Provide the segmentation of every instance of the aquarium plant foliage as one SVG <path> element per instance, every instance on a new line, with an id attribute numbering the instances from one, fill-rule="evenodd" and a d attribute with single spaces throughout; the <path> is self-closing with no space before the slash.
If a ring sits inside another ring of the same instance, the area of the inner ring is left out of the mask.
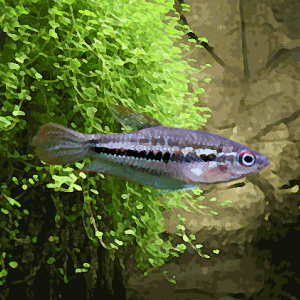
<path id="1" fill-rule="evenodd" d="M 152 266 L 162 266 L 167 259 L 179 253 L 184 247 L 174 248 L 170 240 L 164 241 L 158 235 L 164 231 L 162 212 L 169 208 L 184 206 L 179 195 L 169 196 L 170 201 L 160 202 L 158 196 L 143 196 L 158 191 L 146 188 L 101 174 L 72 173 L 72 170 L 83 167 L 84 161 L 70 166 L 49 166 L 42 163 L 35 157 L 33 149 L 29 144 L 39 127 L 49 121 L 73 128 L 84 133 L 111 133 L 124 131 L 106 107 L 111 103 L 120 104 L 148 114 L 161 121 L 163 125 L 198 129 L 204 124 L 208 109 L 194 106 L 203 89 L 190 93 L 187 84 L 197 80 L 190 75 L 196 71 L 182 58 L 182 51 L 189 51 L 189 46 L 181 44 L 179 49 L 174 43 L 179 43 L 184 31 L 178 29 L 178 15 L 165 17 L 173 8 L 173 1 L 105 0 L 31 0 L 17 1 L 0 0 L 0 71 L 0 163 L 2 167 L 0 200 L 1 252 L 1 271 L 0 285 L 5 284 L 7 273 L 22 266 L 22 275 L 35 274 L 31 261 L 34 257 L 40 267 L 58 271 L 62 279 L 67 282 L 66 254 L 71 252 L 76 272 L 86 272 L 91 279 L 98 268 L 94 249 L 103 246 L 113 262 L 117 257 L 121 262 L 127 257 L 134 258 L 139 269 L 146 271 Z M 16 242 L 24 251 L 23 258 L 12 247 Z M 86 239 L 90 246 L 89 250 L 80 249 Z"/>

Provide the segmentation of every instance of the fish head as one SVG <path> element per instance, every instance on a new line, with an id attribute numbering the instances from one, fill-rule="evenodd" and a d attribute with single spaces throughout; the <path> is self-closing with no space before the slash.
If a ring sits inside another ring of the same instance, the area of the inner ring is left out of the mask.
<path id="1" fill-rule="evenodd" d="M 258 173 L 264 168 L 270 164 L 268 158 L 264 155 L 257 152 L 241 144 L 235 143 L 234 145 L 223 147 L 218 152 L 216 156 L 216 162 L 209 162 L 208 173 L 217 173 L 219 177 L 219 181 L 229 181 L 234 180 Z"/>
<path id="2" fill-rule="evenodd" d="M 259 172 L 264 168 L 269 165 L 269 161 L 267 157 L 243 145 L 227 139 L 223 139 L 224 143 L 220 143 L 217 147 L 207 146 L 207 148 L 202 148 L 200 153 L 207 153 L 204 157 L 200 155 L 203 159 L 192 163 L 183 164 L 182 175 L 183 173 L 182 179 L 191 184 L 197 183 L 200 184 L 213 184 L 222 182 L 226 182 L 239 179 Z"/>

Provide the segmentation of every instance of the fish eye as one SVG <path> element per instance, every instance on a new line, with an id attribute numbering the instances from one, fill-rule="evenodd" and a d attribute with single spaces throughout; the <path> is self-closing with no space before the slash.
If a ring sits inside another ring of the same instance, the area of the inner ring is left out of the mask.
<path id="1" fill-rule="evenodd" d="M 246 167 L 250 167 L 250 166 L 254 165 L 254 164 L 256 160 L 255 155 L 249 151 L 245 151 L 240 154 L 239 159 L 240 164 Z"/>

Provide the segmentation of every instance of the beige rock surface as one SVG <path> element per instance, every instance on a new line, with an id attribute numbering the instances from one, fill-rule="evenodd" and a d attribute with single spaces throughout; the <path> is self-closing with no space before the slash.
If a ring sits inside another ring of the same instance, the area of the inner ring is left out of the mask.
<path id="1" fill-rule="evenodd" d="M 172 214 L 166 213 L 165 227 L 167 232 L 175 234 L 178 212 L 186 218 L 186 230 L 196 235 L 196 242 L 204 245 L 202 253 L 209 255 L 209 259 L 201 257 L 191 248 L 177 260 L 159 269 L 152 270 L 147 278 L 130 277 L 129 283 L 130 287 L 141 292 L 143 299 L 234 299 L 227 294 L 240 293 L 248 297 L 262 290 L 264 279 L 264 273 L 252 254 L 251 242 L 255 236 L 258 228 L 272 216 L 279 217 L 283 224 L 293 222 L 293 216 L 300 215 L 295 199 L 299 198 L 299 186 L 295 185 L 285 189 L 279 188 L 299 177 L 300 103 L 300 33 L 294 27 L 300 28 L 300 5 L 298 1 L 240 1 L 208 0 L 204 1 L 186 0 L 190 7 L 190 12 L 184 14 L 193 32 L 199 37 L 207 38 L 210 46 L 214 47 L 214 52 L 225 62 L 225 68 L 217 63 L 205 49 L 195 49 L 188 57 L 197 60 L 191 64 L 197 69 L 208 63 L 212 66 L 194 75 L 201 81 L 191 87 L 197 89 L 201 86 L 205 89 L 205 93 L 199 97 L 198 105 L 210 107 L 213 113 L 204 130 L 214 133 L 244 144 L 269 157 L 271 165 L 253 177 L 229 183 L 203 188 L 205 199 L 197 203 L 219 213 L 217 215 L 211 214 L 205 209 L 203 214 L 174 210 Z M 175 277 L 176 285 L 169 283 L 162 273 L 166 269 L 169 278 Z M 205 78 L 212 78 L 210 83 L 200 82 Z M 212 249 L 220 249 L 220 254 L 213 254 Z M 243 3 L 244 18 L 241 13 L 240 3 Z M 282 218 L 282 211 L 286 211 L 286 217 Z M 242 30 L 242 20 L 245 25 L 245 31 Z M 263 267 L 269 269 L 268 262 Z"/>

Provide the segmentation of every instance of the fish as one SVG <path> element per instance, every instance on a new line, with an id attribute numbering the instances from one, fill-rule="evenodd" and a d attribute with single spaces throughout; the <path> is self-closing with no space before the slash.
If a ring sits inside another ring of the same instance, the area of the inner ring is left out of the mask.
<path id="1" fill-rule="evenodd" d="M 130 128 L 134 132 L 129 132 L 109 134 L 84 134 L 55 123 L 48 123 L 42 126 L 32 140 L 31 145 L 35 147 L 35 152 L 38 158 L 49 165 L 62 165 L 69 164 L 90 158 L 91 162 L 81 170 L 75 170 L 72 172 L 92 172 L 106 174 L 139 184 L 153 187 L 158 189 L 170 191 L 189 190 L 203 185 L 214 184 L 236 180 L 257 173 L 269 165 L 269 158 L 241 144 L 221 136 L 207 132 L 181 128 L 163 126 L 159 121 L 145 114 L 139 113 L 127 107 L 113 104 L 108 107 L 116 119 L 126 128 Z"/>

